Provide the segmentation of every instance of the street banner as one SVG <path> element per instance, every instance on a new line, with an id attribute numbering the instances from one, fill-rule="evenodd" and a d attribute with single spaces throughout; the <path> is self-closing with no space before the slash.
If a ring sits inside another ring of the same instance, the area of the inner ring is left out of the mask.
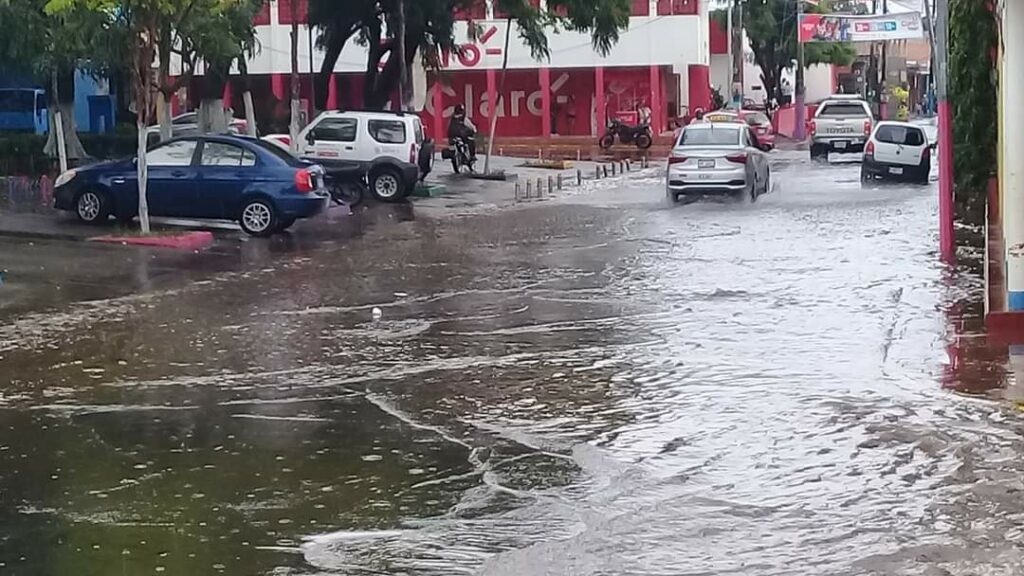
<path id="1" fill-rule="evenodd" d="M 924 29 L 921 15 L 918 11 L 905 13 L 861 16 L 833 14 L 805 14 L 801 16 L 800 29 L 800 41 L 804 43 L 811 42 L 869 42 L 893 40 L 919 39 L 924 37 Z"/>

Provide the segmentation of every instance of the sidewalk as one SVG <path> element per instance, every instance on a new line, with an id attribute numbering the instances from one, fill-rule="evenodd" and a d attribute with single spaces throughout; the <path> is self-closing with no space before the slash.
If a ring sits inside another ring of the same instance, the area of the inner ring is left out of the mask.
<path id="1" fill-rule="evenodd" d="M 454 174 L 449 163 L 438 160 L 433 171 L 426 179 L 428 186 L 444 186 L 444 191 L 439 196 L 410 198 L 415 209 L 444 210 L 454 210 L 472 208 L 482 208 L 497 209 L 559 195 L 557 185 L 558 177 L 562 177 L 563 191 L 576 188 L 578 176 L 584 182 L 594 180 L 599 166 L 603 177 L 604 169 L 608 170 L 608 178 L 612 178 L 612 164 L 615 164 L 616 177 L 623 177 L 618 166 L 624 165 L 625 161 L 608 162 L 580 161 L 570 161 L 572 167 L 563 169 L 527 167 L 523 164 L 531 159 L 495 155 L 491 160 L 490 170 L 494 171 L 503 170 L 514 177 L 504 181 L 496 181 L 476 179 L 465 173 Z M 482 156 L 476 166 L 479 173 L 483 171 L 484 161 Z M 639 163 L 634 161 L 632 165 L 633 171 L 639 170 Z M 548 191 L 550 177 L 555 192 Z M 538 178 L 541 183 L 542 192 L 538 193 L 537 186 Z M 526 199 L 527 183 L 530 187 L 530 197 Z M 520 197 L 515 197 L 518 185 Z"/>

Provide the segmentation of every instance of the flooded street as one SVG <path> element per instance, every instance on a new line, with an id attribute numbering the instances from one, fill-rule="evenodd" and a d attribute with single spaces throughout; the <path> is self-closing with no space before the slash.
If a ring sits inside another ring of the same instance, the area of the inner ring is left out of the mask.
<path id="1" fill-rule="evenodd" d="M 810 164 L 805 151 L 773 153 L 776 192 L 751 205 L 711 202 L 671 207 L 664 198 L 664 168 L 651 169 L 622 182 L 605 181 L 560 199 L 498 212 L 431 214 L 381 208 L 356 218 L 331 241 L 253 240 L 162 264 L 124 255 L 122 291 L 78 304 L 40 297 L 4 318 L 0 339 L 0 574 L 80 576 L 123 574 L 711 575 L 1012 574 L 1023 561 L 1024 428 L 1009 404 L 953 393 L 949 388 L 982 389 L 990 382 L 959 382 L 949 367 L 950 326 L 963 321 L 958 299 L 978 293 L 978 282 L 954 276 L 938 263 L 936 186 L 860 185 L 858 163 Z M 995 357 L 968 364 L 994 381 L 1003 378 Z"/>

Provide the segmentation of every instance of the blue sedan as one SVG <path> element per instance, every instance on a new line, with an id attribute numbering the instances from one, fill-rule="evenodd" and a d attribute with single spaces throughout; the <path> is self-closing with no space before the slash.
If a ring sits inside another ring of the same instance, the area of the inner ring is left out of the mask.
<path id="1" fill-rule="evenodd" d="M 237 220 L 246 234 L 265 236 L 287 229 L 296 219 L 312 217 L 325 209 L 329 197 L 324 185 L 324 172 L 321 167 L 298 159 L 268 142 L 241 136 L 204 135 L 176 138 L 153 147 L 147 153 L 147 202 L 150 216 Z M 136 160 L 132 158 L 69 170 L 56 180 L 54 196 L 56 209 L 76 212 L 79 219 L 88 223 L 105 222 L 112 215 L 122 222 L 130 222 L 138 213 L 138 185 Z"/>

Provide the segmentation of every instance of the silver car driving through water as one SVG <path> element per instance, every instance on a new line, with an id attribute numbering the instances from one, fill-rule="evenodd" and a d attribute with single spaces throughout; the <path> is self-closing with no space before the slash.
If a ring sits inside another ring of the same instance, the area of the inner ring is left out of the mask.
<path id="1" fill-rule="evenodd" d="M 754 201 L 771 189 L 770 167 L 764 148 L 750 128 L 744 123 L 713 123 L 691 124 L 682 130 L 668 159 L 666 182 L 667 196 L 675 202 L 685 197 L 727 195 L 739 199 Z"/>

